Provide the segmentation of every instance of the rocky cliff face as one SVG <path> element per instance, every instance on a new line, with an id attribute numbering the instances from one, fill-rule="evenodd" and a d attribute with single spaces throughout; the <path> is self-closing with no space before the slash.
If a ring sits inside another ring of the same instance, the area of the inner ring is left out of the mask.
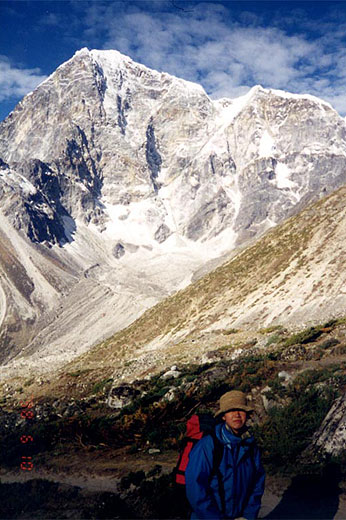
<path id="1" fill-rule="evenodd" d="M 212 101 L 200 86 L 149 69 L 114 51 L 92 51 L 82 49 L 20 103 L 0 126 L 0 230 L 2 234 L 1 316 L 3 344 L 1 358 L 6 361 L 27 346 L 26 355 L 38 352 L 52 355 L 51 360 L 67 359 L 132 321 L 147 308 L 172 292 L 187 285 L 196 272 L 211 261 L 218 262 L 236 246 L 243 244 L 302 208 L 312 199 L 321 197 L 345 183 L 346 147 L 345 122 L 328 104 L 308 96 L 297 96 L 256 87 L 240 99 Z"/>
<path id="2" fill-rule="evenodd" d="M 298 202 L 337 188 L 345 181 L 346 132 L 344 121 L 329 105 L 309 96 L 296 96 L 255 87 L 245 96 L 236 100 L 211 101 L 200 86 L 145 68 L 115 51 L 90 51 L 84 49 L 62 66 L 35 91 L 24 99 L 1 126 L 0 155 L 29 185 L 25 208 L 33 229 L 23 226 L 32 241 L 62 244 L 70 239 L 58 224 L 62 217 L 69 215 L 86 223 L 95 223 L 100 231 L 106 228 L 115 212 L 130 222 L 137 203 L 144 211 L 140 218 L 149 226 L 147 242 L 153 241 L 162 226 L 181 237 L 194 240 L 213 238 L 228 227 L 232 229 L 234 241 L 240 242 L 283 219 Z M 40 207 L 42 215 L 56 219 L 57 229 L 43 231 L 44 225 L 37 212 Z M 7 164 L 2 163 L 5 177 Z M 46 200 L 39 199 L 37 192 Z"/>

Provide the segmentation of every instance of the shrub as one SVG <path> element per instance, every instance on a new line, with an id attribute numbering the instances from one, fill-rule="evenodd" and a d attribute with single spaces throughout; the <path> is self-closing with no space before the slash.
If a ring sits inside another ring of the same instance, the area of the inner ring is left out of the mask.
<path id="1" fill-rule="evenodd" d="M 333 328 L 333 330 L 336 326 L 345 324 L 346 322 L 346 317 L 341 317 L 343 318 L 332 319 L 327 322 L 323 325 L 323 328 Z"/>
<path id="2" fill-rule="evenodd" d="M 282 383 L 282 379 L 280 379 L 277 375 L 276 377 L 269 381 L 268 384 L 270 388 L 268 392 L 269 395 L 270 393 L 270 397 L 275 399 L 275 398 L 279 397 L 283 398 L 287 394 L 287 390 L 283 384 Z"/>
<path id="3" fill-rule="evenodd" d="M 193 364 L 189 365 L 183 370 L 183 374 L 190 375 L 198 376 L 199 375 L 203 372 L 209 368 L 214 364 L 212 363 L 205 363 L 201 365 L 197 364 Z"/>
<path id="4" fill-rule="evenodd" d="M 113 381 L 113 378 L 108 378 L 94 384 L 93 388 L 92 389 L 92 394 L 96 394 L 104 390 L 106 386 L 109 387 Z"/>
<path id="5" fill-rule="evenodd" d="M 138 494 L 140 499 L 138 501 L 139 507 L 136 518 L 165 518 L 180 519 L 188 518 L 191 513 L 186 498 L 184 489 L 179 489 L 173 482 L 172 474 L 166 474 L 150 480 L 143 480 L 140 486 Z"/>
<path id="6" fill-rule="evenodd" d="M 319 348 L 323 349 L 327 349 L 339 344 L 340 344 L 340 341 L 335 338 L 330 338 L 332 339 L 327 339 L 327 340 L 320 344 L 319 343 Z"/>
<path id="7" fill-rule="evenodd" d="M 279 351 L 275 351 L 277 352 L 271 352 L 266 355 L 267 359 L 271 361 L 277 361 L 280 357 L 281 352 Z"/>
<path id="8" fill-rule="evenodd" d="M 162 430 L 160 428 L 156 429 L 154 428 L 148 433 L 147 438 L 151 446 L 152 445 L 154 444 L 156 446 L 161 445 L 161 444 L 163 440 Z"/>
<path id="9" fill-rule="evenodd" d="M 278 343 L 282 338 L 277 334 L 273 334 L 273 335 L 269 337 L 265 346 L 267 347 L 273 344 L 274 343 Z"/>
<path id="10" fill-rule="evenodd" d="M 269 417 L 262 426 L 255 427 L 255 433 L 259 441 L 263 448 L 263 460 L 268 466 L 270 472 L 274 472 L 279 469 L 289 469 L 297 465 L 298 457 L 307 446 L 312 435 L 320 425 L 331 406 L 334 394 L 330 391 L 327 395 L 321 396 L 317 389 L 312 388 L 303 392 L 294 392 L 294 398 L 290 403 L 283 407 L 276 407 L 269 410 Z"/>
<path id="11" fill-rule="evenodd" d="M 264 334 L 268 334 L 274 332 L 281 331 L 282 333 L 285 329 L 280 325 L 275 325 L 265 328 L 263 328 L 259 330 L 259 333 Z"/>
<path id="12" fill-rule="evenodd" d="M 304 344 L 312 342 L 316 340 L 323 332 L 322 327 L 310 327 L 310 328 L 295 334 L 291 336 L 284 341 L 283 346 L 285 347 L 298 344 Z"/>
<path id="13" fill-rule="evenodd" d="M 135 444 L 131 444 L 131 446 L 127 449 L 127 453 L 130 454 L 134 454 L 138 452 L 140 448 L 139 447 L 138 445 L 134 443 Z"/>
<path id="14" fill-rule="evenodd" d="M 186 383 L 194 381 L 198 378 L 197 377 L 196 375 L 186 375 L 184 379 Z"/>
<path id="15" fill-rule="evenodd" d="M 232 329 L 224 330 L 223 333 L 225 335 L 235 334 L 239 332 L 239 329 L 231 328 Z"/>
<path id="16" fill-rule="evenodd" d="M 330 366 L 330 367 L 318 370 L 312 369 L 307 370 L 297 375 L 294 381 L 293 396 L 295 391 L 304 391 L 308 388 L 316 384 L 316 383 L 320 383 L 325 381 L 334 375 L 334 371 L 340 367 L 334 366 L 336 367 Z"/>
<path id="17" fill-rule="evenodd" d="M 338 324 L 338 320 L 336 319 L 332 319 L 323 324 L 323 328 L 328 328 L 333 327 L 333 328 Z"/>

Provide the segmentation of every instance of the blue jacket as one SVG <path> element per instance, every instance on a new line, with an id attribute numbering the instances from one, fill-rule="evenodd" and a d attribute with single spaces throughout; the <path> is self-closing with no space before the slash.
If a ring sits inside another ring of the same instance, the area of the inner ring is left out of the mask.
<path id="1" fill-rule="evenodd" d="M 186 493 L 193 510 L 191 519 L 214 519 L 245 517 L 247 519 L 256 519 L 259 511 L 264 488 L 265 473 L 261 463 L 259 450 L 252 435 L 241 438 L 234 435 L 226 429 L 225 424 L 218 424 L 215 429 L 216 436 L 224 445 L 223 455 L 219 468 L 223 481 L 225 512 L 222 511 L 222 500 L 220 496 L 218 481 L 218 476 L 212 473 L 214 441 L 210 435 L 206 436 L 198 442 L 190 453 L 189 462 L 185 473 L 186 481 Z"/>

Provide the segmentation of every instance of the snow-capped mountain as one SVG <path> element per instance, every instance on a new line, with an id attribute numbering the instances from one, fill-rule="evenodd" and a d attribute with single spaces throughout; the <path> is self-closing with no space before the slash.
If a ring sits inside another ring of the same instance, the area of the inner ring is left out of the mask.
<path id="1" fill-rule="evenodd" d="M 192 279 L 211 268 L 240 246 L 304 207 L 311 200 L 326 195 L 346 182 L 346 123 L 328 104 L 316 98 L 255 87 L 239 99 L 211 100 L 201 86 L 147 68 L 116 52 L 82 49 L 23 100 L 0 126 L 0 257 L 1 267 L 0 290 L 0 358 L 5 362 L 22 353 L 56 363 L 68 360 L 132 321 L 146 309 L 169 294 L 189 284 Z"/>

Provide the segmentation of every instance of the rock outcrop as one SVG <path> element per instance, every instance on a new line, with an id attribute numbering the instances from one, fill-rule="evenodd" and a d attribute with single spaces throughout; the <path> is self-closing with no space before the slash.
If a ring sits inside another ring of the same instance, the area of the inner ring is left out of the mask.
<path id="1" fill-rule="evenodd" d="M 337 456 L 346 451 L 346 393 L 337 399 L 336 399 L 334 403 L 317 432 L 313 436 L 309 450 L 313 452 L 320 452 L 334 456 Z"/>

